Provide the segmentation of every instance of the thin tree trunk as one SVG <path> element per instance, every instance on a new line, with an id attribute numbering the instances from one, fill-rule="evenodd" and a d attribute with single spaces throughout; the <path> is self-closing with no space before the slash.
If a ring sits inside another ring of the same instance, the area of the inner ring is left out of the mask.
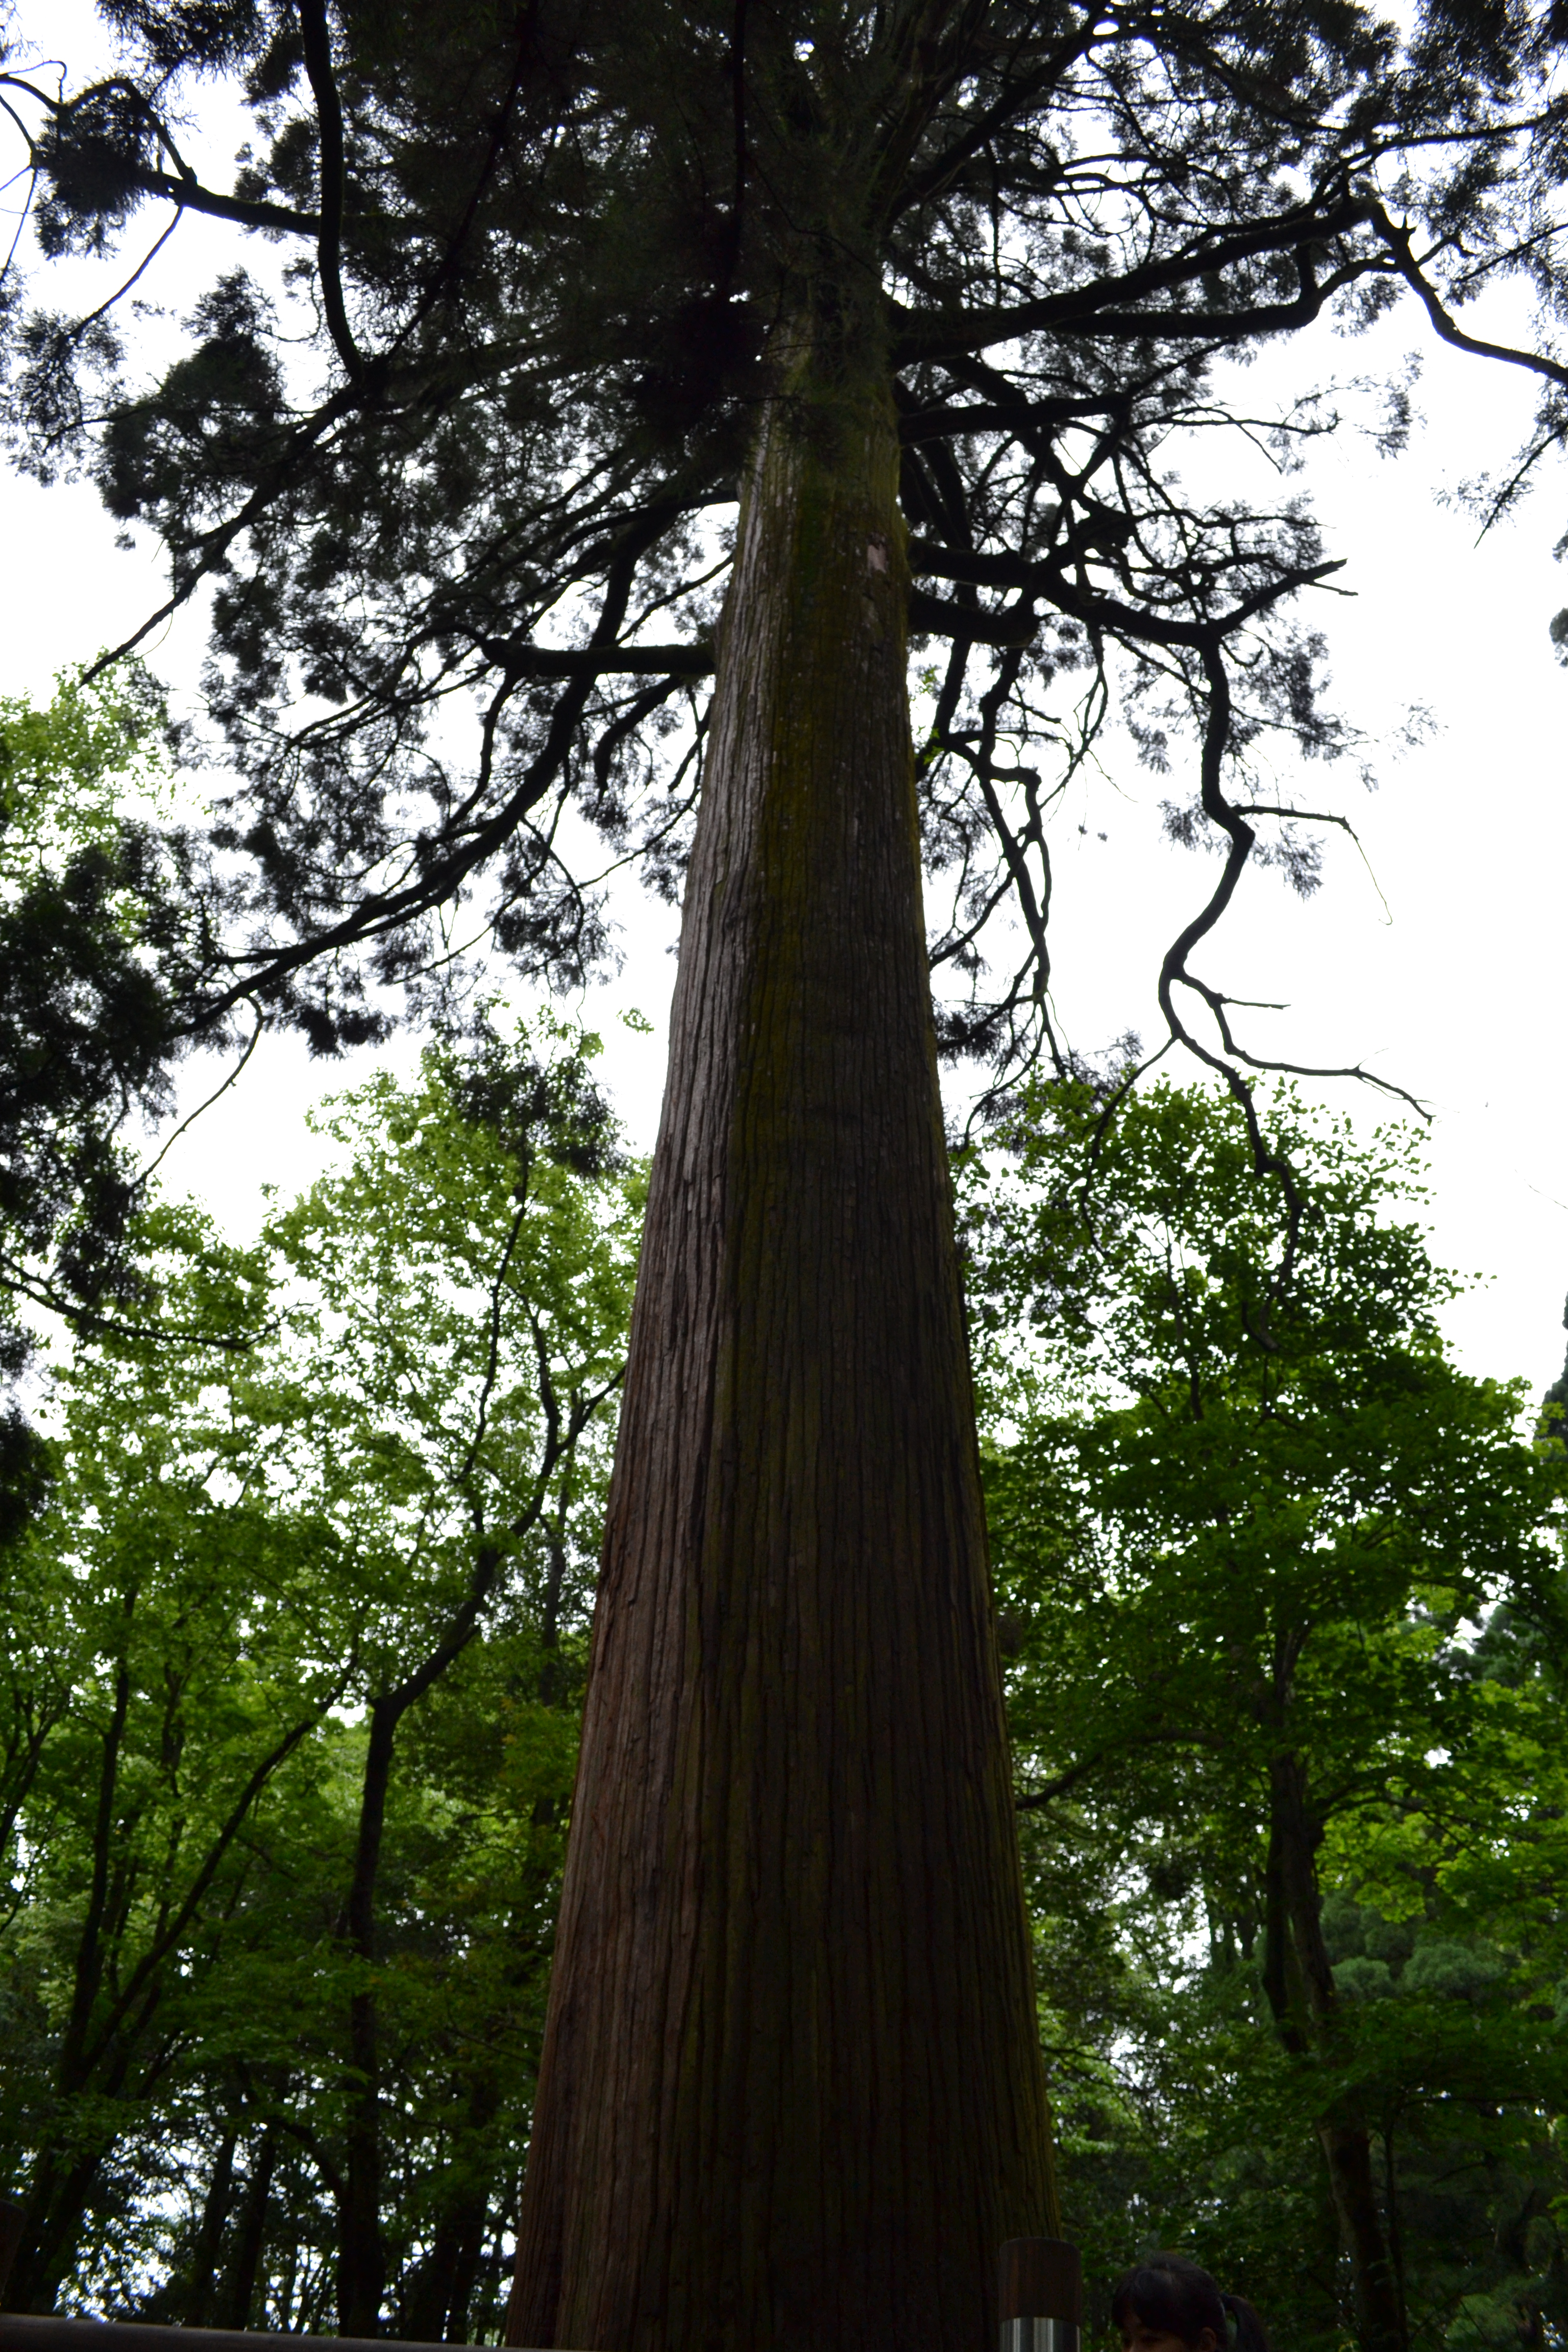
<path id="1" fill-rule="evenodd" d="M 67 2099 L 80 2089 L 86 2077 L 82 2061 L 94 2007 L 102 1980 L 105 1960 L 103 1929 L 108 1907 L 115 1849 L 114 1815 L 119 1768 L 131 1693 L 131 1675 L 122 1662 L 116 1675 L 114 1706 L 102 1744 L 94 1832 L 92 1876 L 75 1960 L 71 2010 L 62 2037 L 57 2075 L 60 2094 Z M 127 1599 L 123 1612 L 129 1620 L 133 1603 Z"/>
<path id="2" fill-rule="evenodd" d="M 1400 2303 L 1379 2210 L 1368 2130 L 1359 2122 L 1324 2122 L 1318 2130 L 1326 2160 L 1342 2245 L 1351 2267 L 1356 2335 L 1363 2352 L 1405 2352 L 1406 2339 Z"/>
<path id="3" fill-rule="evenodd" d="M 240 2203 L 231 2256 L 216 2324 L 231 2329 L 248 2329 L 261 2262 L 271 2186 L 276 2162 L 278 2136 L 275 2125 L 267 2125 L 252 2155 L 249 2173 Z"/>
<path id="4" fill-rule="evenodd" d="M 223 2237 L 231 2201 L 233 2182 L 233 2159 L 237 2139 L 237 2126 L 226 2126 L 209 2180 L 200 2223 L 194 2242 L 182 2324 L 199 2327 L 210 2324 L 209 2315 Z"/>
<path id="5" fill-rule="evenodd" d="M 12 2267 L 20 2243 L 26 2219 L 24 2209 L 17 2201 L 8 2199 L 0 2199 L 0 2309 L 10 2308 L 6 2300 Z"/>
<path id="6" fill-rule="evenodd" d="M 489 2208 L 476 2202 L 468 2213 L 454 2266 L 445 2341 L 461 2346 L 469 2342 L 470 2315 L 484 2255 Z"/>
<path id="7" fill-rule="evenodd" d="M 451 2200 L 438 2219 L 429 2252 L 415 2280 L 407 2308 L 406 2332 L 410 2340 L 419 2343 L 466 2343 L 468 2312 L 482 2253 L 489 2203 L 484 2182 L 475 2182 Z"/>
<path id="8" fill-rule="evenodd" d="M 1402 2333 L 1407 2341 L 1409 2333 L 1408 2305 L 1394 2152 L 1394 2137 L 1392 2121 L 1384 2119 L 1382 2134 L 1384 2152 L 1384 2207 L 1394 2290 L 1397 2298 Z"/>
<path id="9" fill-rule="evenodd" d="M 340 2202 L 337 2293 L 339 2334 L 367 2338 L 378 2333 L 385 2280 L 385 2254 L 380 2218 L 381 2169 L 378 2022 L 375 1993 L 369 1984 L 360 1984 L 350 1998 L 349 2057 L 357 2084 L 348 2107 L 343 2193 Z M 367 1967 L 374 1965 L 376 1886 L 396 1729 L 405 1707 L 399 1695 L 377 1698 L 371 1706 L 354 1870 L 343 1918 L 347 1937 L 357 1958 Z"/>
<path id="10" fill-rule="evenodd" d="M 643 2352 L 773 2346 L 821 2352 L 973 2352 L 985 2341 L 997 2242 L 1055 2226 L 1049 2139 L 988 1586 L 973 1412 L 934 1060 L 905 677 L 905 570 L 893 415 L 883 380 L 843 381 L 808 353 L 771 408 L 744 500 L 682 937 L 667 1098 L 648 1210 L 508 2340 Z"/>
<path id="11" fill-rule="evenodd" d="M 398 2332 L 416 2343 L 432 2344 L 445 2341 L 456 2271 L 461 2250 L 462 2219 L 449 2207 L 439 2215 L 428 2252 L 412 2281 L 405 2317 Z"/>
<path id="12" fill-rule="evenodd" d="M 429 2252 L 412 2281 L 402 2333 L 414 2343 L 466 2342 L 466 2322 L 483 2248 L 496 2159 L 488 2135 L 501 2105 L 500 2080 L 492 2067 L 475 2075 L 469 2082 L 464 2124 L 458 2133 L 446 2168 L 444 2193 Z"/>
<path id="13" fill-rule="evenodd" d="M 1299 2053 L 1312 2049 L 1331 2060 L 1338 2033 L 1338 1998 L 1321 1925 L 1321 1898 L 1314 1859 L 1321 1834 L 1309 1802 L 1305 1771 L 1299 1757 L 1282 1752 L 1272 1761 L 1268 1936 L 1263 1981 L 1287 2046 Z M 1356 2334 L 1362 2352 L 1408 2352 L 1405 2313 L 1379 2207 L 1369 2129 L 1359 2113 L 1342 2104 L 1318 2125 L 1343 2254 L 1351 2269 Z"/>
<path id="14" fill-rule="evenodd" d="M 7 2290 L 8 2307 L 23 2312 L 51 2313 L 60 2286 L 72 2267 L 82 2226 L 109 2143 L 82 2152 L 73 2162 L 58 2164 L 46 2149 L 24 2199 L 25 2216 L 19 2246 Z"/>
<path id="15" fill-rule="evenodd" d="M 387 2261 L 380 2211 L 382 2168 L 378 2006 L 373 1983 L 362 1983 L 350 1999 L 349 2058 L 358 2086 L 349 2106 L 339 2217 L 340 2232 L 336 2285 L 339 2333 L 368 2338 L 378 2333 Z M 488 1539 L 480 1541 L 467 1597 L 450 1617 L 442 1638 L 405 1681 L 372 1700 L 353 1871 L 341 1929 L 359 1960 L 374 1966 L 379 1867 L 397 1730 L 405 1716 L 424 1698 L 472 1640 L 506 1556 L 500 1547 Z"/>

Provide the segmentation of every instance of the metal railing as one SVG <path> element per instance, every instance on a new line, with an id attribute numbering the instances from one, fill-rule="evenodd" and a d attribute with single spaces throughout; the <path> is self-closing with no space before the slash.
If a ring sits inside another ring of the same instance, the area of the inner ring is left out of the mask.
<path id="1" fill-rule="evenodd" d="M 116 2352 L 264 2352 L 264 2347 L 289 2347 L 289 2352 L 454 2352 L 451 2347 L 422 2346 L 384 2336 L 368 2339 L 258 2330 L 238 2330 L 23 2314 L 0 2310 L 0 2352 L 105 2352 L 106 2343 Z"/>

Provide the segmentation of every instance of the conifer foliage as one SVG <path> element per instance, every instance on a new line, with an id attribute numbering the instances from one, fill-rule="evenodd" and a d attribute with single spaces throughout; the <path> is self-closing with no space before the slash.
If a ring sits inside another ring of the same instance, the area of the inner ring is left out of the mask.
<path id="1" fill-rule="evenodd" d="M 682 870 L 729 542 L 710 519 L 728 509 L 802 318 L 845 368 L 862 353 L 896 404 L 917 634 L 934 690 L 919 751 L 928 864 L 959 881 L 933 944 L 939 975 L 973 981 L 944 1022 L 949 1043 L 1001 1051 L 1038 1041 L 1049 875 L 1040 821 L 1053 782 L 997 749 L 1022 735 L 1070 760 L 1104 709 L 1090 692 L 1073 729 L 1043 712 L 1056 674 L 1130 673 L 1153 759 L 1184 716 L 1202 732 L 1201 813 L 1228 841 L 1226 896 L 1249 853 L 1279 856 L 1310 888 L 1313 842 L 1248 802 L 1247 750 L 1266 736 L 1331 752 L 1340 739 L 1314 698 L 1315 645 L 1285 614 L 1330 564 L 1300 500 L 1183 494 L 1173 459 L 1270 427 L 1215 362 L 1279 337 L 1360 323 L 1412 296 L 1440 337 L 1532 370 L 1543 394 L 1530 460 L 1562 435 L 1565 371 L 1552 355 L 1563 117 L 1550 80 L 1561 29 L 1552 13 L 1480 0 L 1432 0 L 1407 38 L 1348 0 L 1118 9 L 935 0 L 889 5 L 542 0 L 516 8 L 103 0 L 119 69 L 63 94 L 16 49 L 5 94 L 26 140 L 41 251 L 135 262 L 187 212 L 233 224 L 234 263 L 188 310 L 171 360 L 149 366 L 114 296 L 91 320 L 53 306 L 49 271 L 8 275 L 11 435 L 20 461 L 45 474 L 85 461 L 115 516 L 167 548 L 173 606 L 212 590 L 215 696 L 242 778 L 217 839 L 231 856 L 205 986 L 181 967 L 177 1020 L 199 1024 L 253 991 L 331 1045 L 374 1025 L 363 984 L 422 970 L 437 910 L 478 893 L 501 946 L 531 969 L 572 971 L 603 946 L 592 876 L 564 859 L 555 824 L 567 802 L 670 888 Z M 216 79 L 230 83 L 257 124 L 230 187 L 200 180 L 180 143 Z M 1511 274 L 1542 298 L 1540 347 L 1509 352 L 1466 331 L 1465 306 Z M 1012 980 L 985 987 L 975 940 L 1004 901 L 1022 916 L 1030 952 Z M 1306 400 L 1272 423 L 1287 458 L 1338 416 Z"/>

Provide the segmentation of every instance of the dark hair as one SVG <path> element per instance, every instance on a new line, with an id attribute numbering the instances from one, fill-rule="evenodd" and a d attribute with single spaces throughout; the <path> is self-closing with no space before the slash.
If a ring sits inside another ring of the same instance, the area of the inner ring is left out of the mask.
<path id="1" fill-rule="evenodd" d="M 1111 2297 L 1111 2314 L 1115 2325 L 1125 2331 L 1131 2318 L 1194 2347 L 1205 2328 L 1212 2331 L 1219 2352 L 1270 2352 L 1267 2332 L 1257 2311 L 1245 2298 L 1221 2291 L 1211 2274 L 1187 2258 L 1173 2252 L 1153 2252 L 1119 2279 Z"/>

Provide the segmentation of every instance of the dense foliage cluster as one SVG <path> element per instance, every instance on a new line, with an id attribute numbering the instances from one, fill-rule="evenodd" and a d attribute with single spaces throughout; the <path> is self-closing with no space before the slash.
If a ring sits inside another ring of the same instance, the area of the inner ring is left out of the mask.
<path id="1" fill-rule="evenodd" d="M 1562 2120 L 1568 2086 L 1568 1951 L 1562 1905 L 1568 1756 L 1561 1727 L 1568 1591 L 1561 1556 L 1562 1446 L 1521 1433 L 1521 1388 L 1466 1377 L 1447 1359 L 1436 1318 L 1454 1288 L 1426 1255 L 1414 1139 L 1396 1129 L 1363 1140 L 1285 1096 L 1270 1113 L 1300 1188 L 1295 1248 L 1281 1180 L 1255 1181 L 1244 1118 L 1220 1097 L 1160 1085 L 1107 1115 L 1103 1090 L 1081 1085 L 1042 1093 L 1017 1127 L 1011 1171 L 973 1186 L 977 1308 L 991 1391 L 989 1496 L 1044 1995 L 1075 2228 L 1112 2273 L 1131 2237 L 1190 2242 L 1278 2317 L 1285 2341 L 1330 2346 L 1352 2334 L 1466 2347 L 1552 2341 L 1568 2319 Z"/>
<path id="2" fill-rule="evenodd" d="M 339 2326 L 377 2260 L 382 2324 L 414 2337 L 495 2336 L 523 2154 L 569 1790 L 592 1559 L 639 1194 L 609 1171 L 579 1049 L 434 1061 L 414 1088 L 376 1082 L 333 1114 L 342 1166 L 240 1251 L 185 1211 L 155 1210 L 146 1240 L 170 1308 L 256 1334 L 243 1356 L 101 1339 L 63 1375 L 50 1512 L 6 1557 L 3 2129 L 11 2189 L 36 2200 L 21 2287 L 28 2300 L 216 2324 Z M 1541 2346 L 1568 2321 L 1562 2119 L 1568 2110 L 1560 1452 L 1521 1437 L 1519 1390 L 1466 1378 L 1448 1362 L 1434 1318 L 1451 1288 L 1426 1255 L 1413 1148 L 1277 1105 L 1306 1202 L 1291 1285 L 1279 1286 L 1283 1224 L 1234 1105 L 1192 1088 L 1135 1095 L 1101 1135 L 1102 1093 L 1057 1088 L 968 1179 L 992 1524 L 1046 2041 L 1060 2120 L 1067 2218 L 1099 2289 L 1140 2243 L 1185 2242 L 1255 2295 L 1286 2342 L 1328 2347 L 1358 2332 L 1356 2284 L 1336 2221 L 1325 2127 L 1361 2128 L 1409 2337 L 1466 2352 Z M 375 1710 L 451 1654 L 398 1719 L 367 1909 L 356 1924 Z M 603 1400 L 551 1464 L 551 1399 Z M 364 2158 L 368 2073 L 375 2209 L 367 2258 L 352 2168 Z M 1305 1829 L 1309 1917 L 1290 1917 L 1283 1849 Z M 521 1528 L 476 1610 L 481 1528 Z"/>
<path id="3" fill-rule="evenodd" d="M 536 2053 L 584 1662 L 584 1631 L 640 1212 L 640 1175 L 623 1165 L 581 1041 L 568 1034 L 505 1045 L 494 1035 L 426 1060 L 416 1084 L 374 1079 L 329 1114 L 338 1166 L 240 1249 L 193 1210 L 149 1204 L 137 1238 L 163 1324 L 157 1338 L 118 1329 L 81 1347 L 57 1376 L 48 1507 L 5 1553 L 0 1826 L 8 1893 L 0 1936 L 0 2147 L 26 2223 L 11 2298 L 47 2308 L 58 2292 L 185 2320 L 330 2329 L 358 2303 L 368 2333 L 385 2297 L 411 2336 L 438 2338 L 492 2309 Z"/>
<path id="4" fill-rule="evenodd" d="M 0 1290 L 10 1307 L 26 1301 L 66 1309 L 91 1328 L 109 1317 L 137 1317 L 138 1282 L 121 1240 L 137 1189 L 126 1130 L 171 1108 L 168 992 L 200 966 L 199 926 L 184 887 L 191 874 L 190 842 L 168 823 L 168 734 L 160 690 L 138 664 L 94 687 L 63 675 L 50 702 L 0 697 Z M 13 1528 L 39 1503 L 45 1460 L 14 1402 L 0 1426 L 0 1526 Z M 0 1372 L 15 1377 L 28 1360 L 28 1338 L 14 1311 L 0 1313 Z"/>
<path id="5" fill-rule="evenodd" d="M 1048 818 L 1118 703 L 1144 757 L 1163 771 L 1202 751 L 1170 803 L 1173 836 L 1224 851 L 1224 877 L 1163 967 L 1165 1019 L 1229 1053 L 1231 1015 L 1185 962 L 1252 858 L 1314 886 L 1321 800 L 1296 773 L 1348 740 L 1320 701 L 1321 641 L 1294 608 L 1334 568 L 1292 475 L 1354 396 L 1313 393 L 1305 356 L 1288 402 L 1260 405 L 1230 360 L 1314 329 L 1356 329 L 1405 297 L 1449 343 L 1499 357 L 1464 314 L 1495 283 L 1521 278 L 1541 307 L 1536 347 L 1504 352 L 1541 383 L 1538 425 L 1500 496 L 1511 498 L 1562 435 L 1559 16 L 1512 1 L 1426 0 L 1404 32 L 1348 0 L 1084 8 L 1064 0 L 622 5 L 552 0 L 518 11 L 249 0 L 179 7 L 104 0 L 114 68 L 63 86 L 16 52 L 3 84 L 46 267 L 30 296 L 7 277 L 12 444 L 43 478 L 85 463 L 115 517 L 166 550 L 173 609 L 211 588 L 211 698 L 238 777 L 186 899 L 204 909 L 200 956 L 164 970 L 166 1041 L 206 1033 L 247 995 L 327 1046 L 374 1033 L 396 981 L 424 1000 L 449 982 L 454 940 L 487 936 L 527 971 L 570 977 L 602 953 L 604 872 L 629 859 L 668 892 L 682 876 L 740 474 L 793 334 L 808 319 L 852 371 L 873 362 L 899 415 L 921 677 L 920 772 L 943 1040 L 1011 1067 L 1047 1047 Z M 233 230 L 233 263 L 155 343 L 137 333 L 117 291 L 151 247 L 194 212 Z M 201 179 L 182 145 L 220 84 L 255 126 L 231 187 Z M 103 259 L 103 303 L 60 308 L 49 266 Z M 1362 421 L 1397 445 L 1405 414 L 1397 383 Z"/>

